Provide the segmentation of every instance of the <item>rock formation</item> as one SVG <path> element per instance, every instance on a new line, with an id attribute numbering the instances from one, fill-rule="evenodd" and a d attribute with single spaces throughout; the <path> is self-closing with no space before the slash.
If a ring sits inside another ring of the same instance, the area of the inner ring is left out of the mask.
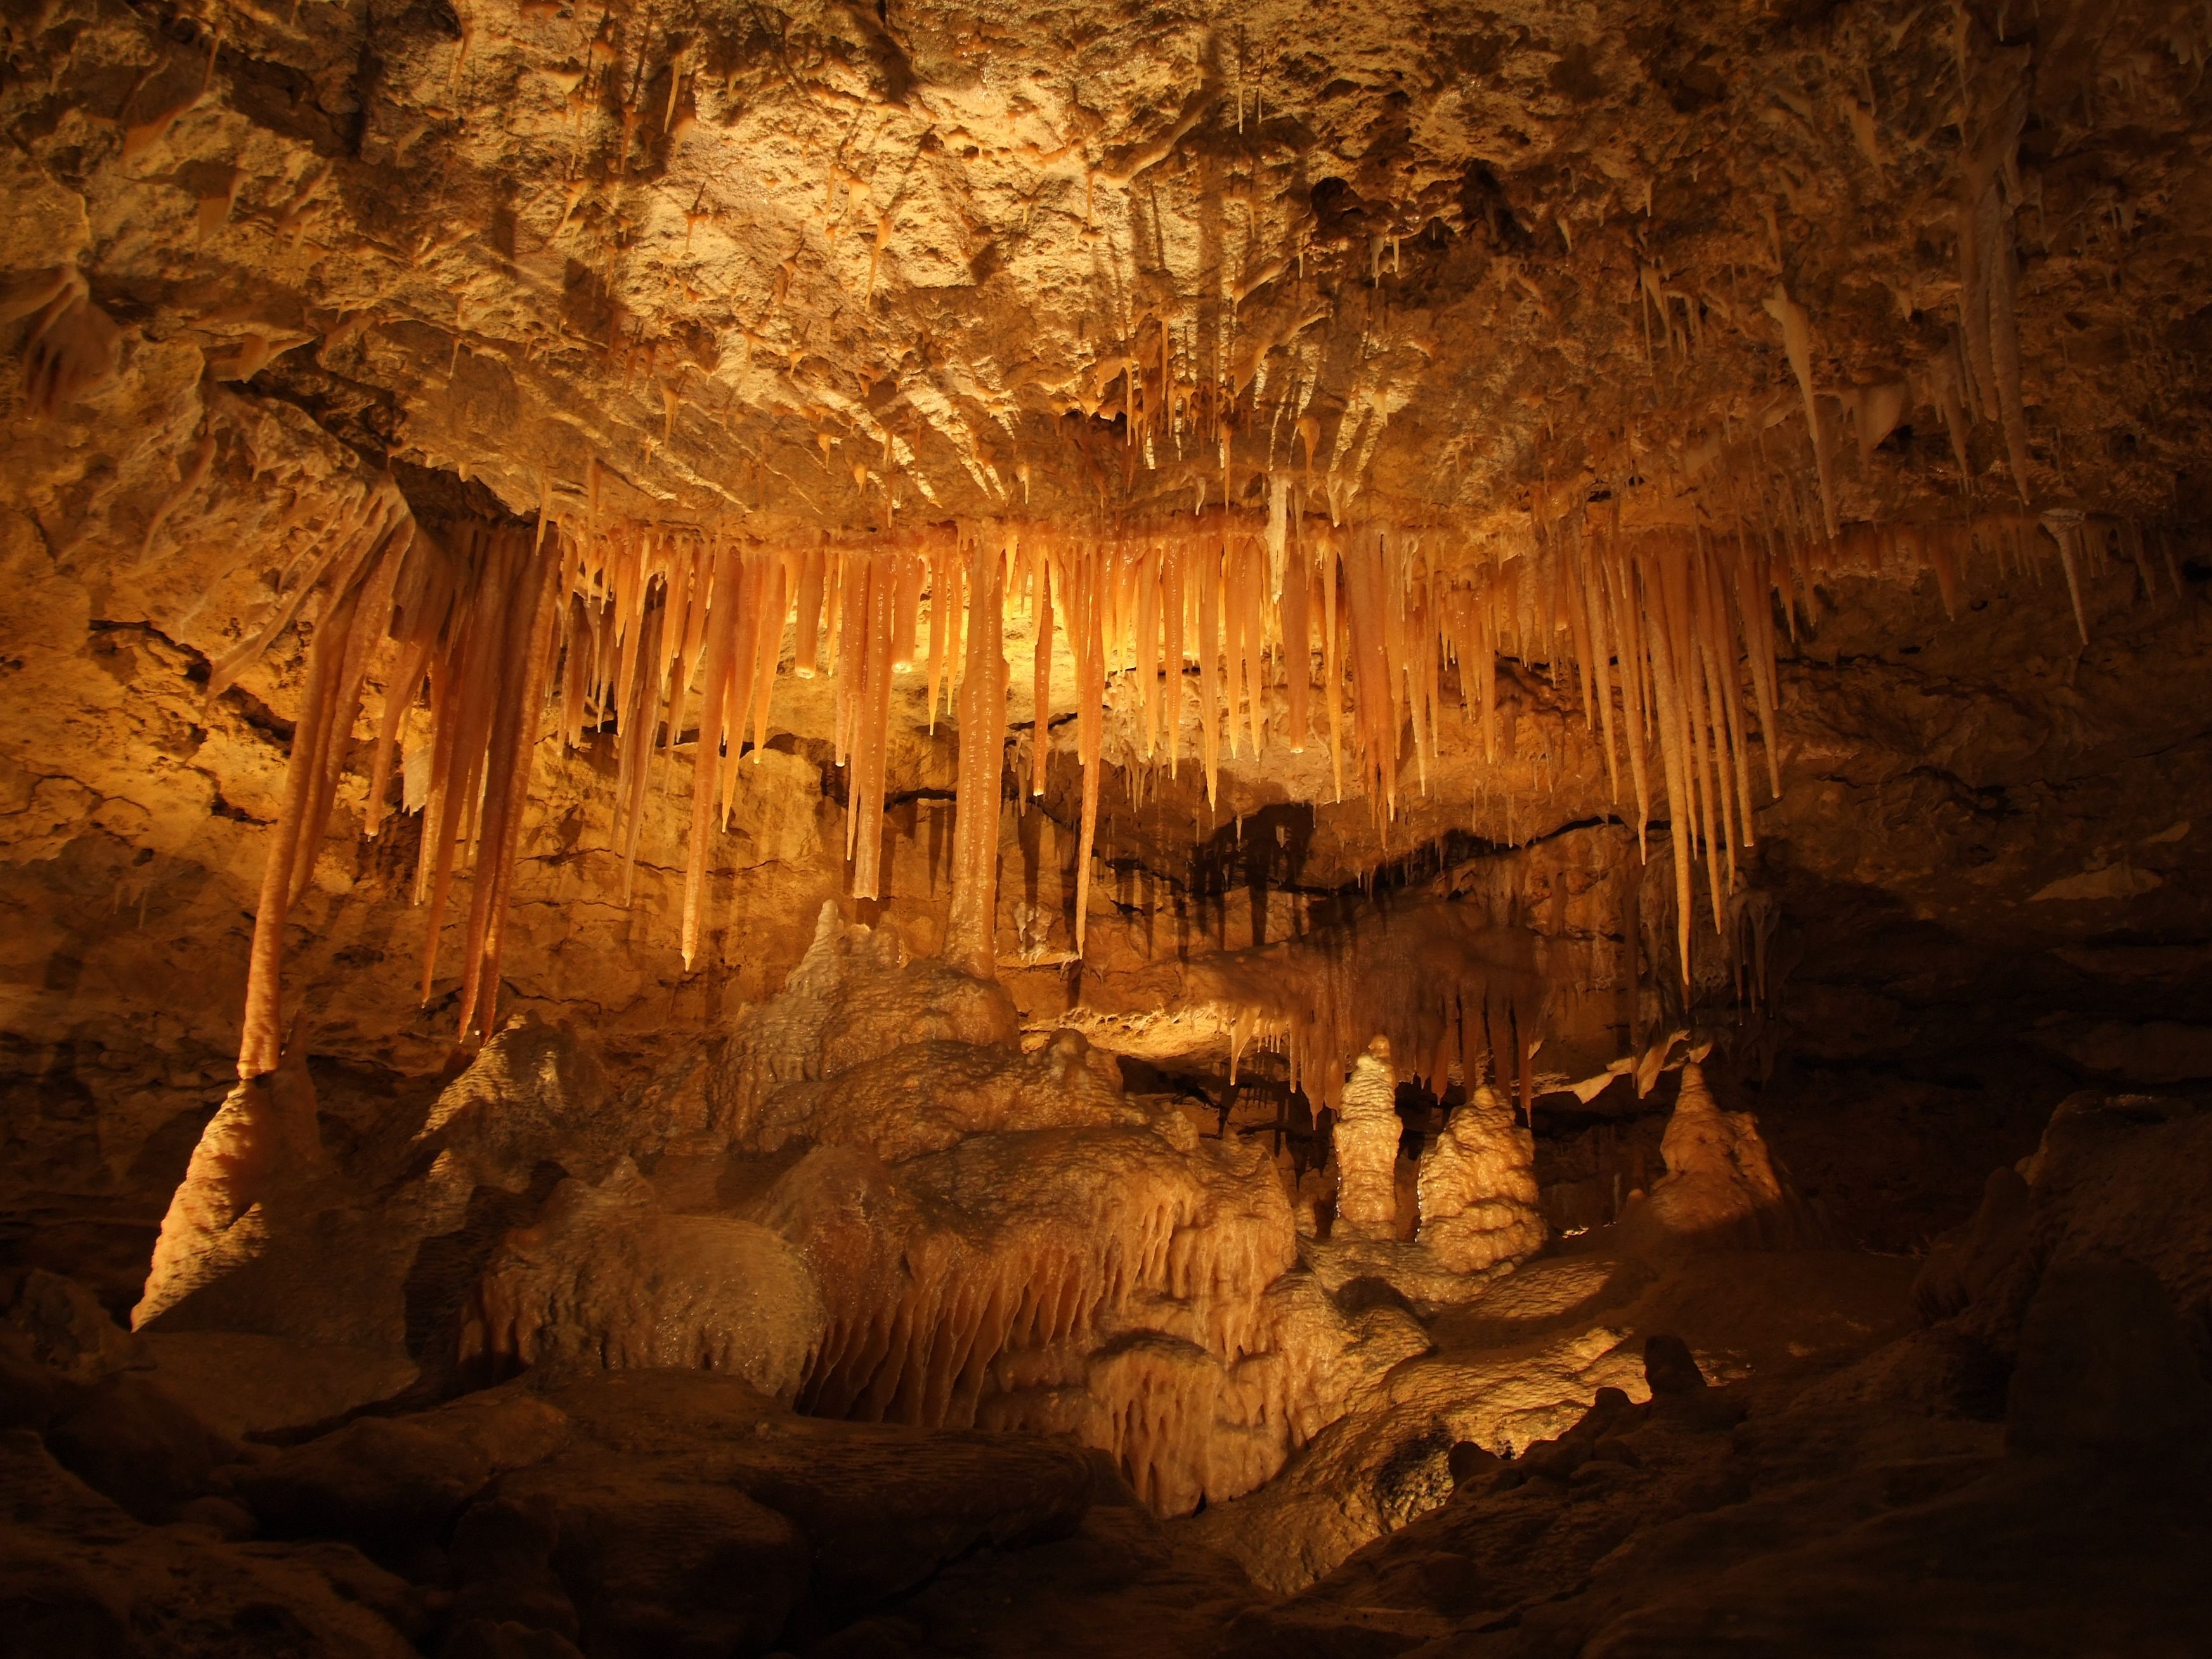
<path id="1" fill-rule="evenodd" d="M 1419 1238 L 1448 1269 L 1473 1272 L 1525 1259 L 1541 1249 L 1548 1230 L 1537 1205 L 1534 1134 L 1516 1123 L 1511 1109 L 1494 1091 L 1479 1085 L 1421 1157 L 1419 1178 Z"/>
<path id="2" fill-rule="evenodd" d="M 38 0 L 0 16 L 0 1626 L 34 1652 L 625 1656 L 1461 1652 L 2188 1650 L 2211 1364 L 2202 1091 L 2212 1083 L 2212 604 L 2206 15 L 2172 0 L 1442 7 L 688 0 L 270 7 L 240 0 Z"/>
<path id="3" fill-rule="evenodd" d="M 1676 1102 L 1659 1146 L 1666 1168 L 1630 1221 L 1632 1226 L 1653 1237 L 1703 1248 L 1808 1248 L 1822 1242 L 1821 1225 L 1778 1170 L 1751 1113 L 1722 1111 L 1706 1083 L 1701 1065 L 1692 1060 L 1681 1071 Z"/>
<path id="4" fill-rule="evenodd" d="M 1381 1039 L 1354 1060 L 1343 1090 L 1333 1136 L 1333 1149 L 1339 1171 L 1335 1214 L 1337 1228 L 1349 1237 L 1395 1238 L 1398 1218 L 1398 1198 L 1395 1173 L 1402 1128 L 1395 1109 L 1396 1085 L 1387 1042 Z"/>
<path id="5" fill-rule="evenodd" d="M 785 992 L 621 1093 L 576 1038 L 524 1023 L 501 1033 L 417 1123 L 382 1126 L 383 1154 L 341 1170 L 319 1149 L 225 1231 L 167 1231 L 139 1324 L 155 1334 L 218 1328 L 355 1348 L 433 1377 L 496 1378 L 519 1369 L 703 1367 L 822 1415 L 935 1428 L 981 1426 L 1062 1434 L 1110 1453 L 1145 1502 L 1170 1515 L 1249 1492 L 1342 1407 L 1353 1334 L 1327 1297 L 1300 1289 L 1287 1197 L 1267 1161 L 1125 1097 L 1112 1062 L 1070 1033 L 1024 1052 L 997 989 L 840 921 L 831 907 Z M 196 1215 L 225 1202 L 203 1146 L 171 1213 Z"/>

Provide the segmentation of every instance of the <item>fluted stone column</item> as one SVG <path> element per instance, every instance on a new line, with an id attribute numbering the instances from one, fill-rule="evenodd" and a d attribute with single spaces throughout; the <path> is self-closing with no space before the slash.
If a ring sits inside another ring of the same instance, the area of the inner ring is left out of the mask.
<path id="1" fill-rule="evenodd" d="M 1387 1041 L 1378 1036 L 1354 1062 L 1342 1096 L 1332 1141 L 1338 1166 L 1336 1231 L 1340 1237 L 1386 1239 L 1396 1237 L 1395 1165 L 1402 1127 L 1395 1111 L 1395 1078 Z"/>

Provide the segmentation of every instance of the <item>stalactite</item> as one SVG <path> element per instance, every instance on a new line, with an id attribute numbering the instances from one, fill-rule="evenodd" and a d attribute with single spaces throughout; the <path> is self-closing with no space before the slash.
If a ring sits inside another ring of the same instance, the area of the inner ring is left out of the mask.
<path id="1" fill-rule="evenodd" d="M 1643 596 L 1651 623 L 1649 634 L 1659 738 L 1665 778 L 1676 889 L 1678 944 L 1681 979 L 1688 982 L 1692 905 L 1691 868 L 1693 803 L 1684 741 L 1687 725 L 1681 708 L 1675 672 L 1674 622 L 1666 607 L 1665 583 L 1645 571 Z"/>
<path id="2" fill-rule="evenodd" d="M 1101 559 L 1091 557 L 1080 560 L 1069 620 L 1077 665 L 1078 744 L 1082 787 L 1074 923 L 1075 949 L 1080 957 L 1086 936 L 1088 902 L 1100 787 L 1100 756 L 1103 733 L 1104 653 Z"/>
<path id="3" fill-rule="evenodd" d="M 248 1080 L 276 1071 L 282 1054 L 282 957 L 283 929 L 291 908 L 304 891 L 326 823 L 337 769 L 360 704 L 362 681 L 398 578 L 398 565 L 413 542 L 412 525 L 395 522 L 340 566 L 322 572 L 325 603 L 309 653 L 306 694 L 294 733 L 283 794 L 257 902 L 238 1065 L 240 1079 Z"/>
<path id="4" fill-rule="evenodd" d="M 1651 817 L 1649 757 L 1651 723 L 1647 713 L 1648 662 L 1638 621 L 1643 614 L 1640 599 L 1635 590 L 1632 569 L 1621 542 L 1617 503 L 1607 545 L 1606 586 L 1608 611 L 1613 624 L 1622 678 L 1626 744 L 1636 799 L 1639 857 L 1648 858 L 1648 829 Z"/>
<path id="5" fill-rule="evenodd" d="M 1384 831 L 1395 814 L 1396 772 L 1395 698 L 1385 620 L 1388 595 L 1382 538 L 1371 530 L 1354 533 L 1343 557 L 1349 634 L 1355 736 L 1362 792 L 1368 795 L 1378 831 Z"/>
<path id="6" fill-rule="evenodd" d="M 1803 307 L 1792 299 L 1785 288 L 1778 286 L 1764 305 L 1780 325 L 1787 359 L 1799 387 L 1816 466 L 1823 517 L 1828 535 L 1832 538 L 1838 530 L 1832 476 L 1832 463 L 1826 430 L 1820 411 L 1811 360 L 1810 319 Z"/>
<path id="7" fill-rule="evenodd" d="M 774 682 L 780 662 L 788 609 L 784 568 L 781 562 L 769 562 L 759 571 L 757 595 L 757 645 L 750 692 L 750 709 L 752 729 L 751 746 L 756 764 L 767 746 Z M 738 745 L 733 740 L 730 747 L 733 762 Z"/>
<path id="8" fill-rule="evenodd" d="M 958 706 L 959 750 L 951 896 L 944 952 L 945 958 L 980 978 L 996 978 L 995 942 L 1001 767 L 1006 733 L 1007 678 L 1002 635 L 1004 562 L 999 546 L 979 536 L 970 550 L 967 658 Z"/>
<path id="9" fill-rule="evenodd" d="M 635 643 L 627 658 L 627 689 L 617 688 L 622 713 L 617 724 L 617 787 L 616 824 L 620 852 L 622 902 L 627 906 L 633 896 L 637 855 L 642 835 L 651 766 L 658 730 L 655 711 L 659 702 L 655 666 L 668 620 L 667 583 L 659 572 L 647 572 L 638 584 L 641 615 L 632 631 Z"/>
<path id="10" fill-rule="evenodd" d="M 1265 550 L 1249 537 L 1240 538 L 1241 562 L 1237 590 L 1242 617 L 1243 677 L 1247 720 L 1246 734 L 1253 755 L 1256 757 L 1262 750 L 1266 722 L 1266 708 L 1265 604 L 1268 574 Z M 1231 716 L 1233 723 L 1236 710 L 1231 703 Z"/>
<path id="11" fill-rule="evenodd" d="M 729 526 L 647 526 L 606 512 L 597 465 L 587 470 L 585 512 L 555 523 L 543 488 L 538 532 L 464 525 L 442 539 L 421 535 L 394 486 L 362 483 L 280 545 L 275 599 L 210 676 L 217 691 L 319 595 L 325 617 L 311 653 L 311 697 L 273 863 L 272 927 L 304 889 L 344 763 L 339 720 L 388 631 L 392 678 L 376 732 L 364 830 L 375 833 L 401 738 L 426 684 L 423 752 L 408 757 L 406 799 L 424 812 L 415 892 L 432 914 L 422 976 L 426 997 L 436 979 L 439 925 L 455 886 L 473 868 L 460 970 L 465 1042 L 492 1029 L 499 936 L 525 809 L 535 722 L 550 702 L 565 745 L 605 742 L 615 760 L 613 842 L 625 902 L 634 890 L 654 765 L 672 788 L 686 775 L 672 757 L 696 725 L 680 936 L 687 969 L 699 953 L 712 838 L 729 825 L 740 754 L 766 750 L 778 672 L 835 677 L 834 753 L 845 769 L 852 896 L 884 897 L 881 847 L 895 671 L 918 666 L 921 604 L 928 602 L 927 707 L 957 709 L 963 801 L 953 884 L 963 907 L 957 953 L 988 971 L 975 861 L 997 784 L 968 777 L 975 735 L 1004 728 L 1004 611 L 1026 603 L 1035 630 L 1029 795 L 1047 783 L 1056 627 L 1073 653 L 1081 795 L 1075 932 L 1081 949 L 1097 846 L 1109 679 L 1120 676 L 1130 796 L 1147 799 L 1164 740 L 1174 775 L 1187 697 L 1194 691 L 1208 808 L 1218 808 L 1224 732 L 1237 759 L 1265 754 L 1275 659 L 1285 681 L 1276 734 L 1297 751 L 1325 725 L 1337 798 L 1347 769 L 1387 836 L 1407 738 L 1422 788 L 1448 754 L 1445 669 L 1455 666 L 1485 811 L 1525 827 L 1525 791 L 1557 789 L 1564 763 L 1556 741 L 1525 742 L 1540 679 L 1580 703 L 1617 801 L 1632 793 L 1640 848 L 1656 810 L 1650 750 L 1656 741 L 1675 866 L 1680 969 L 1687 973 L 1693 860 L 1702 850 L 1718 924 L 1753 840 L 1753 717 L 1771 790 L 1780 792 L 1775 604 L 1813 616 L 1814 578 L 1931 571 L 1955 609 L 1977 545 L 2009 568 L 2059 567 L 2086 639 L 2088 581 L 2123 550 L 2148 590 L 2150 556 L 2136 530 L 2073 514 L 1970 513 L 1963 525 L 1823 528 L 1802 469 L 1768 465 L 1754 434 L 1714 465 L 1699 516 L 1624 525 L 1620 489 L 1605 507 L 1539 494 L 1527 539 L 1491 541 L 1473 558 L 1443 530 L 1310 524 L 1290 482 L 1271 477 L 1263 519 L 1226 510 L 1073 536 L 975 525 L 763 545 Z M 278 1027 L 272 942 L 257 935 L 246 1066 L 273 1067 Z M 1521 1016 L 1479 999 L 1468 1013 L 1486 1056 L 1521 1042 Z M 388 571 L 388 603 L 361 588 L 369 570 Z"/>
<path id="12" fill-rule="evenodd" d="M 1341 680 L 1342 673 L 1339 595 L 1340 578 L 1340 558 L 1332 536 L 1324 540 L 1322 562 L 1324 671 L 1323 684 L 1326 699 L 1334 799 L 1340 803 L 1343 798 L 1343 740 L 1341 710 Z"/>
<path id="13" fill-rule="evenodd" d="M 1217 805 L 1220 718 L 1218 714 L 1217 664 L 1221 641 L 1219 618 L 1220 576 L 1218 561 L 1201 556 L 1195 560 L 1191 575 L 1197 590 L 1197 654 L 1200 665 L 1199 700 L 1203 763 L 1209 809 Z"/>
<path id="14" fill-rule="evenodd" d="M 896 556 L 896 575 L 892 653 L 892 665 L 896 670 L 911 667 L 916 654 L 917 617 L 926 573 L 924 561 L 918 554 L 902 552 Z"/>
<path id="15" fill-rule="evenodd" d="M 1180 544 L 1170 544 L 1164 552 L 1162 572 L 1164 624 L 1164 661 L 1167 678 L 1164 689 L 1164 712 L 1170 778 L 1176 776 L 1181 750 L 1181 724 L 1184 702 L 1184 639 L 1188 592 L 1185 550 Z"/>
<path id="16" fill-rule="evenodd" d="M 1969 73 L 1969 37 L 1976 29 L 1970 15 L 1962 7 L 1957 17 L 1966 106 L 1961 118 L 1960 238 L 1961 326 L 1976 392 L 1984 413 L 1994 412 L 2002 430 L 2017 495 L 2026 503 L 2032 493 L 2014 301 L 2017 277 L 2010 225 L 2001 186 L 2015 165 L 2015 154 L 2027 112 L 2027 49 L 1998 47 Z"/>
<path id="17" fill-rule="evenodd" d="M 1136 571 L 1134 665 L 1139 694 L 1139 716 L 1143 730 L 1142 756 L 1150 763 L 1158 745 L 1161 694 L 1160 678 L 1159 556 L 1157 548 L 1146 547 Z"/>
<path id="18" fill-rule="evenodd" d="M 542 519 L 526 558 L 519 552 L 524 532 L 509 530 L 510 558 L 523 567 L 511 574 L 515 592 L 498 659 L 498 691 L 486 757 L 484 799 L 470 909 L 465 936 L 459 1040 L 465 1049 L 475 1050 L 496 1030 L 500 962 L 512 879 L 544 702 L 555 614 L 558 605 L 552 562 L 544 555 Z M 439 918 L 432 916 L 431 933 L 434 939 Z"/>
<path id="19" fill-rule="evenodd" d="M 1280 585 L 1279 617 L 1282 665 L 1285 678 L 1286 739 L 1292 754 L 1304 753 L 1310 731 L 1310 696 L 1312 679 L 1310 605 L 1311 588 L 1310 562 L 1303 537 L 1287 537 Z"/>
<path id="20" fill-rule="evenodd" d="M 740 562 L 737 551 L 726 548 L 717 551 L 711 576 L 710 599 L 714 613 L 706 644 L 705 679 L 695 763 L 692 807 L 679 949 L 688 972 L 696 955 L 711 827 L 720 781 L 722 738 L 739 608 L 735 599 Z"/>
<path id="21" fill-rule="evenodd" d="M 1620 762 L 1610 667 L 1615 650 L 1606 627 L 1605 600 L 1601 562 L 1596 547 L 1588 542 L 1578 542 L 1579 586 L 1586 620 L 1585 629 L 1593 698 L 1599 713 L 1610 799 L 1618 806 L 1620 799 Z"/>
<path id="22" fill-rule="evenodd" d="M 895 578 L 885 559 L 864 557 L 848 575 L 864 592 L 853 609 L 861 631 L 850 653 L 855 669 L 854 729 L 848 778 L 848 854 L 853 863 L 852 893 L 856 899 L 879 898 L 888 732 Z"/>
<path id="23" fill-rule="evenodd" d="M 1248 579 L 1249 544 L 1240 540 L 1233 544 L 1224 539 L 1216 585 L 1221 596 L 1224 677 L 1223 695 L 1228 755 L 1232 761 L 1243 757 L 1244 726 L 1240 715 L 1240 705 L 1245 697 L 1252 653 L 1246 636 L 1247 612 L 1243 600 L 1244 584 Z"/>
<path id="24" fill-rule="evenodd" d="M 801 678 L 812 678 L 817 671 L 824 597 L 826 549 L 818 544 L 805 550 L 802 570 L 797 586 L 794 673 Z"/>
<path id="25" fill-rule="evenodd" d="M 1052 562 L 1042 539 L 1032 541 L 1035 580 L 1033 679 L 1033 709 L 1030 794 L 1040 799 L 1045 794 L 1049 745 L 1054 613 Z"/>
<path id="26" fill-rule="evenodd" d="M 28 413 L 46 420 L 62 408 L 94 395 L 114 380 L 120 365 L 122 335 L 116 325 L 92 299 L 83 277 L 73 269 L 58 266 L 18 279 L 6 296 L 0 296 L 0 325 L 36 313 L 23 348 L 25 400 Z"/>

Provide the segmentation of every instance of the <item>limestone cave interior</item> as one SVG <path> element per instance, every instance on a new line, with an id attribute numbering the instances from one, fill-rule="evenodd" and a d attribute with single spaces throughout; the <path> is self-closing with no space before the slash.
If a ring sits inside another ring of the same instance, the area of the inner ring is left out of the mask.
<path id="1" fill-rule="evenodd" d="M 2212 9 L 2173 0 L 3 0 L 0 105 L 0 1649 L 72 1659 L 544 1659 L 2197 1655 L 2212 1641 Z"/>

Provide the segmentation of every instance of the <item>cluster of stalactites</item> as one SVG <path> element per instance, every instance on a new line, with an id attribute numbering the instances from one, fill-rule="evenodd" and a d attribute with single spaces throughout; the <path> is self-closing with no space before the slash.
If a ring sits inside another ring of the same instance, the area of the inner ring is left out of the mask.
<path id="1" fill-rule="evenodd" d="M 828 675 L 836 684 L 834 754 L 848 775 L 847 854 L 854 897 L 878 898 L 882 884 L 882 836 L 895 674 L 923 662 L 926 614 L 928 720 L 955 706 L 975 756 L 963 757 L 959 799 L 963 824 L 988 824 L 989 868 L 979 852 L 964 854 L 954 879 L 963 915 L 994 870 L 1006 684 L 1001 611 L 1017 589 L 1042 605 L 1043 573 L 1010 533 L 933 528 L 840 544 L 821 539 L 773 549 L 714 534 L 624 525 L 571 526 L 575 547 L 558 648 L 562 732 L 572 746 L 592 731 L 612 729 L 617 766 L 616 834 L 629 902 L 653 762 L 690 742 L 695 759 L 681 943 L 687 967 L 697 951 L 709 854 L 715 830 L 727 828 L 742 756 L 766 749 L 775 677 Z M 963 849 L 981 835 L 960 836 Z"/>
<path id="2" fill-rule="evenodd" d="M 1194 992 L 1233 1011 L 1231 1072 L 1253 1046 L 1279 1051 L 1287 1061 L 1288 1085 L 1305 1091 L 1317 1106 L 1335 1109 L 1353 1063 L 1378 1036 L 1385 1040 L 1395 1072 L 1442 1094 L 1455 1078 L 1470 1091 L 1481 1083 L 1516 1092 L 1525 1113 L 1533 1097 L 1533 1058 L 1540 1042 L 1547 994 L 1535 936 L 1525 928 L 1492 926 L 1473 905 L 1432 902 L 1369 913 L 1351 923 L 1318 928 L 1303 938 L 1209 959 L 1194 969 Z"/>
<path id="3" fill-rule="evenodd" d="M 210 671 L 211 696 L 229 684 L 315 593 L 321 596 L 283 796 L 258 902 L 238 1066 L 244 1079 L 275 1071 L 282 1046 L 282 936 L 290 910 L 304 895 L 337 796 L 367 680 L 380 658 L 386 691 L 370 770 L 364 830 L 379 829 L 395 753 L 410 711 L 422 704 L 428 729 L 408 757 L 408 803 L 425 813 L 413 894 L 432 908 L 422 976 L 427 1000 L 443 915 L 456 872 L 471 863 L 477 868 L 465 933 L 460 1015 L 461 1040 L 472 1046 L 494 1029 L 501 931 L 550 665 L 556 585 L 543 528 L 464 526 L 442 538 L 421 531 L 396 486 L 386 479 L 343 499 L 323 523 L 307 526 L 280 574 L 277 606 L 258 630 Z"/>
<path id="4" fill-rule="evenodd" d="M 501 927 L 538 734 L 550 702 L 567 744 L 611 730 L 618 762 L 615 830 L 629 897 L 654 762 L 688 743 L 695 759 L 681 935 L 686 965 L 696 957 L 714 831 L 727 825 L 743 753 L 765 748 L 777 675 L 835 678 L 836 760 L 847 769 L 852 894 L 878 897 L 893 676 L 927 666 L 928 720 L 956 709 L 962 741 L 950 952 L 975 973 L 990 973 L 1008 680 L 1004 620 L 1025 616 L 1033 635 L 1030 794 L 1043 793 L 1056 642 L 1070 653 L 1082 804 L 1074 930 L 1081 949 L 1100 796 L 1109 677 L 1133 683 L 1127 754 L 1147 769 L 1198 761 L 1212 799 L 1222 760 L 1326 742 L 1335 790 L 1364 793 L 1387 834 L 1409 752 L 1423 791 L 1445 742 L 1451 692 L 1486 763 L 1513 755 L 1512 705 L 1498 696 L 1501 656 L 1577 685 L 1616 799 L 1643 836 L 1662 804 L 1674 854 L 1679 943 L 1687 974 L 1692 857 L 1704 852 L 1717 929 L 1753 828 L 1754 772 L 1779 790 L 1774 744 L 1754 766 L 1754 736 L 1773 732 L 1778 622 L 1817 616 L 1816 582 L 1838 574 L 1933 575 L 1953 608 L 1977 558 L 2011 573 L 2058 558 L 2086 638 L 2083 582 L 2118 558 L 2154 581 L 2145 539 L 2130 526 L 2069 514 L 1980 514 L 1952 524 L 1899 523 L 1828 533 L 1806 502 L 1753 501 L 1723 530 L 1689 521 L 1626 528 L 1613 501 L 1539 499 L 1533 534 L 1518 543 L 1468 545 L 1437 532 L 1337 526 L 1301 512 L 1288 480 L 1273 485 L 1265 517 L 1204 514 L 1164 527 L 1109 534 L 998 523 L 772 547 L 719 533 L 580 517 L 423 534 L 388 480 L 344 498 L 287 556 L 272 613 L 211 675 L 220 690 L 319 593 L 301 719 L 252 947 L 240 1071 L 273 1070 L 279 1046 L 278 945 L 329 818 L 363 684 L 380 652 L 389 663 L 365 827 L 374 832 L 401 732 L 409 725 L 406 803 L 426 815 L 414 894 L 432 908 L 422 973 L 427 1000 L 453 878 L 473 866 L 460 1000 L 465 1045 L 494 1030 Z M 1486 1002 L 1470 1029 L 1492 1029 Z"/>
<path id="5" fill-rule="evenodd" d="M 1074 928 L 1081 948 L 1099 805 L 1109 678 L 1129 686 L 1127 755 L 1176 773 L 1189 723 L 1211 799 L 1222 761 L 1325 742 L 1336 788 L 1365 794 L 1383 831 L 1397 811 L 1404 762 L 1423 792 L 1448 741 L 1451 702 L 1487 764 L 1514 755 L 1513 707 L 1498 694 L 1501 656 L 1573 676 L 1614 793 L 1642 832 L 1663 810 L 1674 847 L 1686 963 L 1691 861 L 1700 848 L 1714 865 L 1715 927 L 1752 834 L 1753 775 L 1779 788 L 1773 748 L 1753 766 L 1754 732 L 1772 729 L 1778 615 L 1814 614 L 1815 580 L 1844 571 L 1931 568 L 1952 599 L 1973 545 L 2026 561 L 2032 528 L 1985 517 L 1959 531 L 1905 525 L 1826 538 L 1814 520 L 1784 518 L 1764 531 L 1620 527 L 1617 510 L 1542 511 L 1536 534 L 1521 547 L 1470 549 L 1433 532 L 1336 528 L 1291 509 L 1279 488 L 1264 520 L 1216 514 L 1160 530 L 1103 536 L 1035 526 L 924 526 L 894 535 L 773 547 L 704 532 L 565 520 L 541 557 L 560 564 L 553 665 L 565 741 L 611 730 L 617 756 L 616 835 L 628 902 L 653 764 L 686 745 L 694 757 L 681 942 L 687 966 L 696 954 L 714 831 L 728 823 L 742 755 L 765 748 L 778 674 L 835 680 L 835 756 L 847 771 L 847 852 L 854 897 L 878 898 L 895 676 L 921 676 L 929 720 L 953 713 L 961 735 L 952 952 L 988 975 L 1009 675 L 1002 631 L 1010 615 L 1029 623 L 1033 724 L 1026 796 L 1044 793 L 1056 643 L 1072 658 L 1081 818 Z M 2128 539 L 2088 521 L 2048 526 L 2071 578 L 2081 559 Z"/>

